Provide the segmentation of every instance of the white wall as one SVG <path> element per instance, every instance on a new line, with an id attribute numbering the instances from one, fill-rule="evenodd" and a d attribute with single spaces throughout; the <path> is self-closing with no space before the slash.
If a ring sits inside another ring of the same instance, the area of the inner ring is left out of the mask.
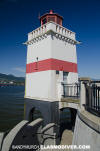
<path id="1" fill-rule="evenodd" d="M 41 71 L 43 72 L 38 72 L 27 74 L 26 75 L 26 96 L 29 97 L 43 98 L 47 98 L 51 96 L 51 92 L 50 87 L 51 89 L 50 85 L 51 87 L 51 71 Z"/>
<path id="2" fill-rule="evenodd" d="M 52 58 L 59 59 L 59 60 L 68 61 L 74 63 L 78 64 L 77 63 L 77 58 L 76 49 L 76 45 L 73 45 L 57 38 L 54 36 L 52 38 L 52 44 L 51 46 L 52 50 L 51 48 L 52 54 Z M 69 72 L 67 80 L 68 83 L 73 83 L 78 82 L 78 73 L 70 72 Z"/>
<path id="3" fill-rule="evenodd" d="M 50 71 L 45 71 L 37 72 L 29 74 L 26 75 L 26 97 L 33 98 L 41 99 L 46 100 L 48 100 L 49 98 L 50 101 L 55 100 L 57 100 L 56 87 L 55 72 L 56 71 L 52 71 L 48 70 Z"/>
<path id="4" fill-rule="evenodd" d="M 27 64 L 30 63 L 38 61 L 36 60 L 37 56 L 39 61 L 42 60 L 46 59 L 51 58 L 51 36 L 49 36 L 51 35 L 47 36 L 47 38 L 42 39 L 37 42 L 33 43 L 35 44 L 29 45 L 28 44 L 27 52 L 28 50 L 27 55 Z"/>
<path id="5" fill-rule="evenodd" d="M 46 35 L 46 37 L 41 37 L 34 43 L 30 45 L 28 45 L 27 52 L 27 64 L 32 63 L 37 61 L 36 59 L 38 56 L 38 61 L 39 61 L 52 58 L 70 62 L 77 63 L 76 48 L 76 46 L 67 42 L 64 41 L 64 40 L 56 38 L 57 37 L 50 35 Z M 57 100 L 58 95 L 57 88 L 58 88 L 57 84 L 57 76 L 55 71 L 40 71 L 42 72 L 27 73 L 26 76 L 26 95 L 25 97 L 42 99 L 46 100 L 47 99 L 53 100 Z M 70 72 L 68 76 L 68 83 L 74 83 L 78 81 L 78 75 L 79 74 Z M 50 27 L 52 24 L 53 23 L 50 23 Z"/>
<path id="6" fill-rule="evenodd" d="M 90 149 L 87 149 L 89 151 L 100 151 L 100 134 L 94 130 L 89 126 L 86 124 L 77 116 L 75 124 L 75 126 L 73 140 L 72 144 L 75 145 L 79 146 L 80 145 L 90 145 Z M 75 151 L 79 151 L 79 149 L 75 149 Z M 85 149 L 81 149 L 81 151 L 84 151 Z M 95 126 L 98 126 L 99 123 L 95 123 L 98 124 Z"/>
<path id="7" fill-rule="evenodd" d="M 77 83 L 78 81 L 78 73 L 70 72 L 69 71 L 68 78 L 68 82 L 67 80 L 68 84 L 70 84 Z"/>
<path id="8" fill-rule="evenodd" d="M 69 43 L 64 41 L 65 40 L 60 40 L 60 39 L 53 36 L 52 41 L 52 56 L 53 58 L 65 61 L 74 62 L 72 63 L 77 63 L 76 49 L 76 45 L 73 45 Z"/>

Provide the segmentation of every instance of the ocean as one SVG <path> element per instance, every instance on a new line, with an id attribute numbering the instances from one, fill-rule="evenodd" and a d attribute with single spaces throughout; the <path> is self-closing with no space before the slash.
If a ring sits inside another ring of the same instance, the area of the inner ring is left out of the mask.
<path id="1" fill-rule="evenodd" d="M 3 132 L 8 131 L 12 128 L 18 123 L 22 120 L 24 119 L 24 93 L 25 87 L 23 86 L 2 86 L 4 87 L 0 87 L 0 132 Z"/>
<path id="2" fill-rule="evenodd" d="M 24 95 L 25 87 L 23 86 L 2 86 L 4 87 L 0 87 L 0 132 L 10 131 L 9 130 L 11 129 L 17 124 L 24 119 Z M 65 109 L 61 112 L 60 117 L 61 117 L 60 121 L 61 123 L 64 122 L 70 122 L 71 116 L 70 118 L 70 113 L 69 109 Z M 35 119 L 38 118 L 39 114 L 37 111 L 35 114 L 34 112 L 34 117 Z"/>

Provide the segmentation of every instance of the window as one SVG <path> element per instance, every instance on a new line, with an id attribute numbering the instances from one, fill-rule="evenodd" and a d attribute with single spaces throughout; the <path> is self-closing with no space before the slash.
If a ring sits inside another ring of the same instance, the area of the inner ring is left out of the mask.
<path id="1" fill-rule="evenodd" d="M 68 72 L 63 71 L 63 81 L 67 81 Z"/>
<path id="2" fill-rule="evenodd" d="M 55 17 L 48 17 L 48 22 L 51 21 L 55 22 Z"/>
<path id="3" fill-rule="evenodd" d="M 45 17 L 42 21 L 43 24 L 47 23 L 47 19 Z"/>
<path id="4" fill-rule="evenodd" d="M 56 70 L 56 74 L 59 74 L 59 72 L 60 71 Z"/>
<path id="5" fill-rule="evenodd" d="M 61 19 L 57 17 L 57 24 L 61 24 Z"/>

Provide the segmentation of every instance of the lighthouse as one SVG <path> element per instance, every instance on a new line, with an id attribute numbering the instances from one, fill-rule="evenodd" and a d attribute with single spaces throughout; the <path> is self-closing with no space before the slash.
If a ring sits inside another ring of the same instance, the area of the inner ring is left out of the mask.
<path id="1" fill-rule="evenodd" d="M 64 27 L 63 26 L 63 17 L 56 13 L 54 13 L 51 9 L 50 12 L 45 14 L 39 18 L 40 20 L 40 27 L 36 29 L 29 33 L 28 34 L 28 39 L 25 43 L 27 46 L 27 52 L 26 73 L 25 95 L 25 119 L 32 120 L 36 109 L 40 111 L 44 119 L 44 123 L 47 124 L 47 123 L 54 122 L 58 123 L 59 119 L 59 103 L 64 95 L 65 92 L 66 94 L 69 90 L 68 89 L 63 87 L 65 85 L 63 84 L 68 84 L 72 85 L 78 82 L 77 58 L 76 50 L 76 46 L 79 42 L 77 41 L 75 37 L 75 33 L 68 29 Z"/>

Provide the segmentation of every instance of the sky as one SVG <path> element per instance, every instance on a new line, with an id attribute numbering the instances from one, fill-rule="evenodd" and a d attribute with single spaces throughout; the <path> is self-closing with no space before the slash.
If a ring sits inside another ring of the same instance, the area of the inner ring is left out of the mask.
<path id="1" fill-rule="evenodd" d="M 0 0 L 0 73 L 12 74 L 16 76 L 25 76 L 26 58 L 27 52 L 27 48 L 23 43 L 28 40 L 27 39 L 27 34 L 40 26 L 40 23 L 38 17 L 39 14 L 42 15 L 52 9 L 54 12 L 60 14 L 64 18 L 63 22 L 63 26 L 75 32 L 76 32 L 76 39 L 82 42 L 80 45 L 77 45 L 77 52 L 78 68 L 79 76 L 82 77 L 90 77 L 96 79 L 100 79 L 100 0 Z"/>

